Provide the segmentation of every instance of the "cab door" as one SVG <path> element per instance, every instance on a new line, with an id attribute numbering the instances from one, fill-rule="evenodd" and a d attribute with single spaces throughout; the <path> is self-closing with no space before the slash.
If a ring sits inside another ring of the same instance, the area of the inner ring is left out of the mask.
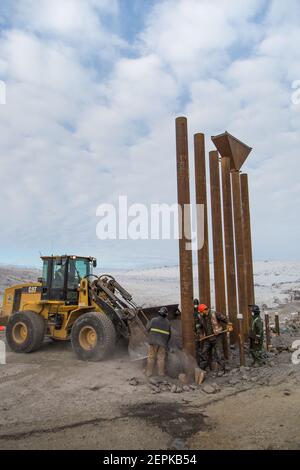
<path id="1" fill-rule="evenodd" d="M 42 285 L 43 283 L 42 294 L 42 300 L 60 300 L 62 301 L 66 299 L 66 293 L 67 287 L 66 282 L 67 258 L 50 258 L 48 259 L 44 259 L 43 272 L 43 278 Z"/>
<path id="2" fill-rule="evenodd" d="M 79 300 L 79 289 L 81 280 L 87 276 L 91 273 L 91 264 L 89 260 L 84 258 L 70 257 L 68 261 L 67 291 L 67 297 L 66 299 L 68 304 L 73 305 L 77 305 Z"/>

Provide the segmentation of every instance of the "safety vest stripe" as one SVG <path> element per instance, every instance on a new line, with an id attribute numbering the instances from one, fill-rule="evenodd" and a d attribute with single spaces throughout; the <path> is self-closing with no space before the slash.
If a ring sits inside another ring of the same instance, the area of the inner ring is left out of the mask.
<path id="1" fill-rule="evenodd" d="M 155 328 L 151 328 L 150 330 L 151 332 L 155 332 L 164 334 L 168 335 L 171 333 L 168 331 Z"/>

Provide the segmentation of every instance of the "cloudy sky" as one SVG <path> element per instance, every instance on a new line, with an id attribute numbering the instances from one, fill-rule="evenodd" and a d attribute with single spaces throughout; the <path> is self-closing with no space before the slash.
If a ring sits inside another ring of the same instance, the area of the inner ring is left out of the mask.
<path id="1" fill-rule="evenodd" d="M 1 219 L 0 242 L 0 262 L 39 265 L 39 252 L 45 254 L 71 252 L 97 256 L 104 267 L 123 267 L 177 263 L 177 243 L 173 241 L 101 241 L 96 238 L 96 207 L 102 203 L 115 203 L 120 195 L 128 195 L 129 201 L 147 204 L 176 201 L 174 118 L 179 115 L 188 116 L 190 137 L 197 131 L 205 132 L 207 149 L 213 149 L 209 137 L 227 130 L 254 148 L 244 168 L 249 175 L 250 182 L 254 259 L 299 259 L 300 224 L 299 219 L 300 187 L 300 108 L 294 82 L 300 79 L 300 1 L 293 0 L 107 0 L 0 0 L 0 79 L 6 83 L 6 105 L 0 105 L 0 209 Z"/>

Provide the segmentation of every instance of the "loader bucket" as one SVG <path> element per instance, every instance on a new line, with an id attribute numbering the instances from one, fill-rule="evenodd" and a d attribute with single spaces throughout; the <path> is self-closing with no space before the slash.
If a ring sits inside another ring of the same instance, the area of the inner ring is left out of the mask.
<path id="1" fill-rule="evenodd" d="M 147 333 L 141 330 L 139 326 L 135 322 L 130 322 L 129 329 L 130 329 L 130 333 L 128 349 L 129 354 L 131 361 L 136 361 L 146 359 L 148 356 L 148 350 Z"/>
<path id="2" fill-rule="evenodd" d="M 150 320 L 157 315 L 158 310 L 164 306 L 160 306 L 156 307 L 146 308 L 139 310 L 133 319 L 128 322 L 130 331 L 129 345 L 128 348 L 130 358 L 134 361 L 142 360 L 148 358 L 148 338 L 147 325 Z M 178 309 L 178 304 L 174 304 L 170 305 L 164 305 L 168 310 L 168 319 L 170 320 L 172 327 L 170 346 L 174 341 L 177 345 L 181 340 L 181 333 L 179 332 L 180 326 L 180 313 Z"/>

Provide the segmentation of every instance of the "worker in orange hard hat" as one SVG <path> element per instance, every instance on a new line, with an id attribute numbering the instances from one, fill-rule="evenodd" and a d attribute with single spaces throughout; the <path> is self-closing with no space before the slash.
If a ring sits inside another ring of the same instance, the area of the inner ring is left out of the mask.
<path id="1" fill-rule="evenodd" d="M 200 313 L 207 312 L 209 309 L 207 305 L 203 304 L 199 304 L 198 310 Z"/>
<path id="2" fill-rule="evenodd" d="M 225 363 L 223 355 L 223 346 L 222 333 L 226 331 L 228 320 L 226 316 L 212 310 L 205 304 L 199 304 L 198 309 L 198 317 L 196 327 L 197 336 L 199 341 L 203 343 L 200 354 L 202 361 L 201 367 L 204 369 L 208 366 L 210 366 L 213 359 L 220 365 L 223 370 L 225 369 Z"/>
<path id="3" fill-rule="evenodd" d="M 202 313 L 209 309 L 208 308 L 205 304 L 200 304 L 198 299 L 194 299 L 194 317 L 196 334 L 198 334 L 200 333 L 201 325 L 201 320 L 200 313 Z"/>

